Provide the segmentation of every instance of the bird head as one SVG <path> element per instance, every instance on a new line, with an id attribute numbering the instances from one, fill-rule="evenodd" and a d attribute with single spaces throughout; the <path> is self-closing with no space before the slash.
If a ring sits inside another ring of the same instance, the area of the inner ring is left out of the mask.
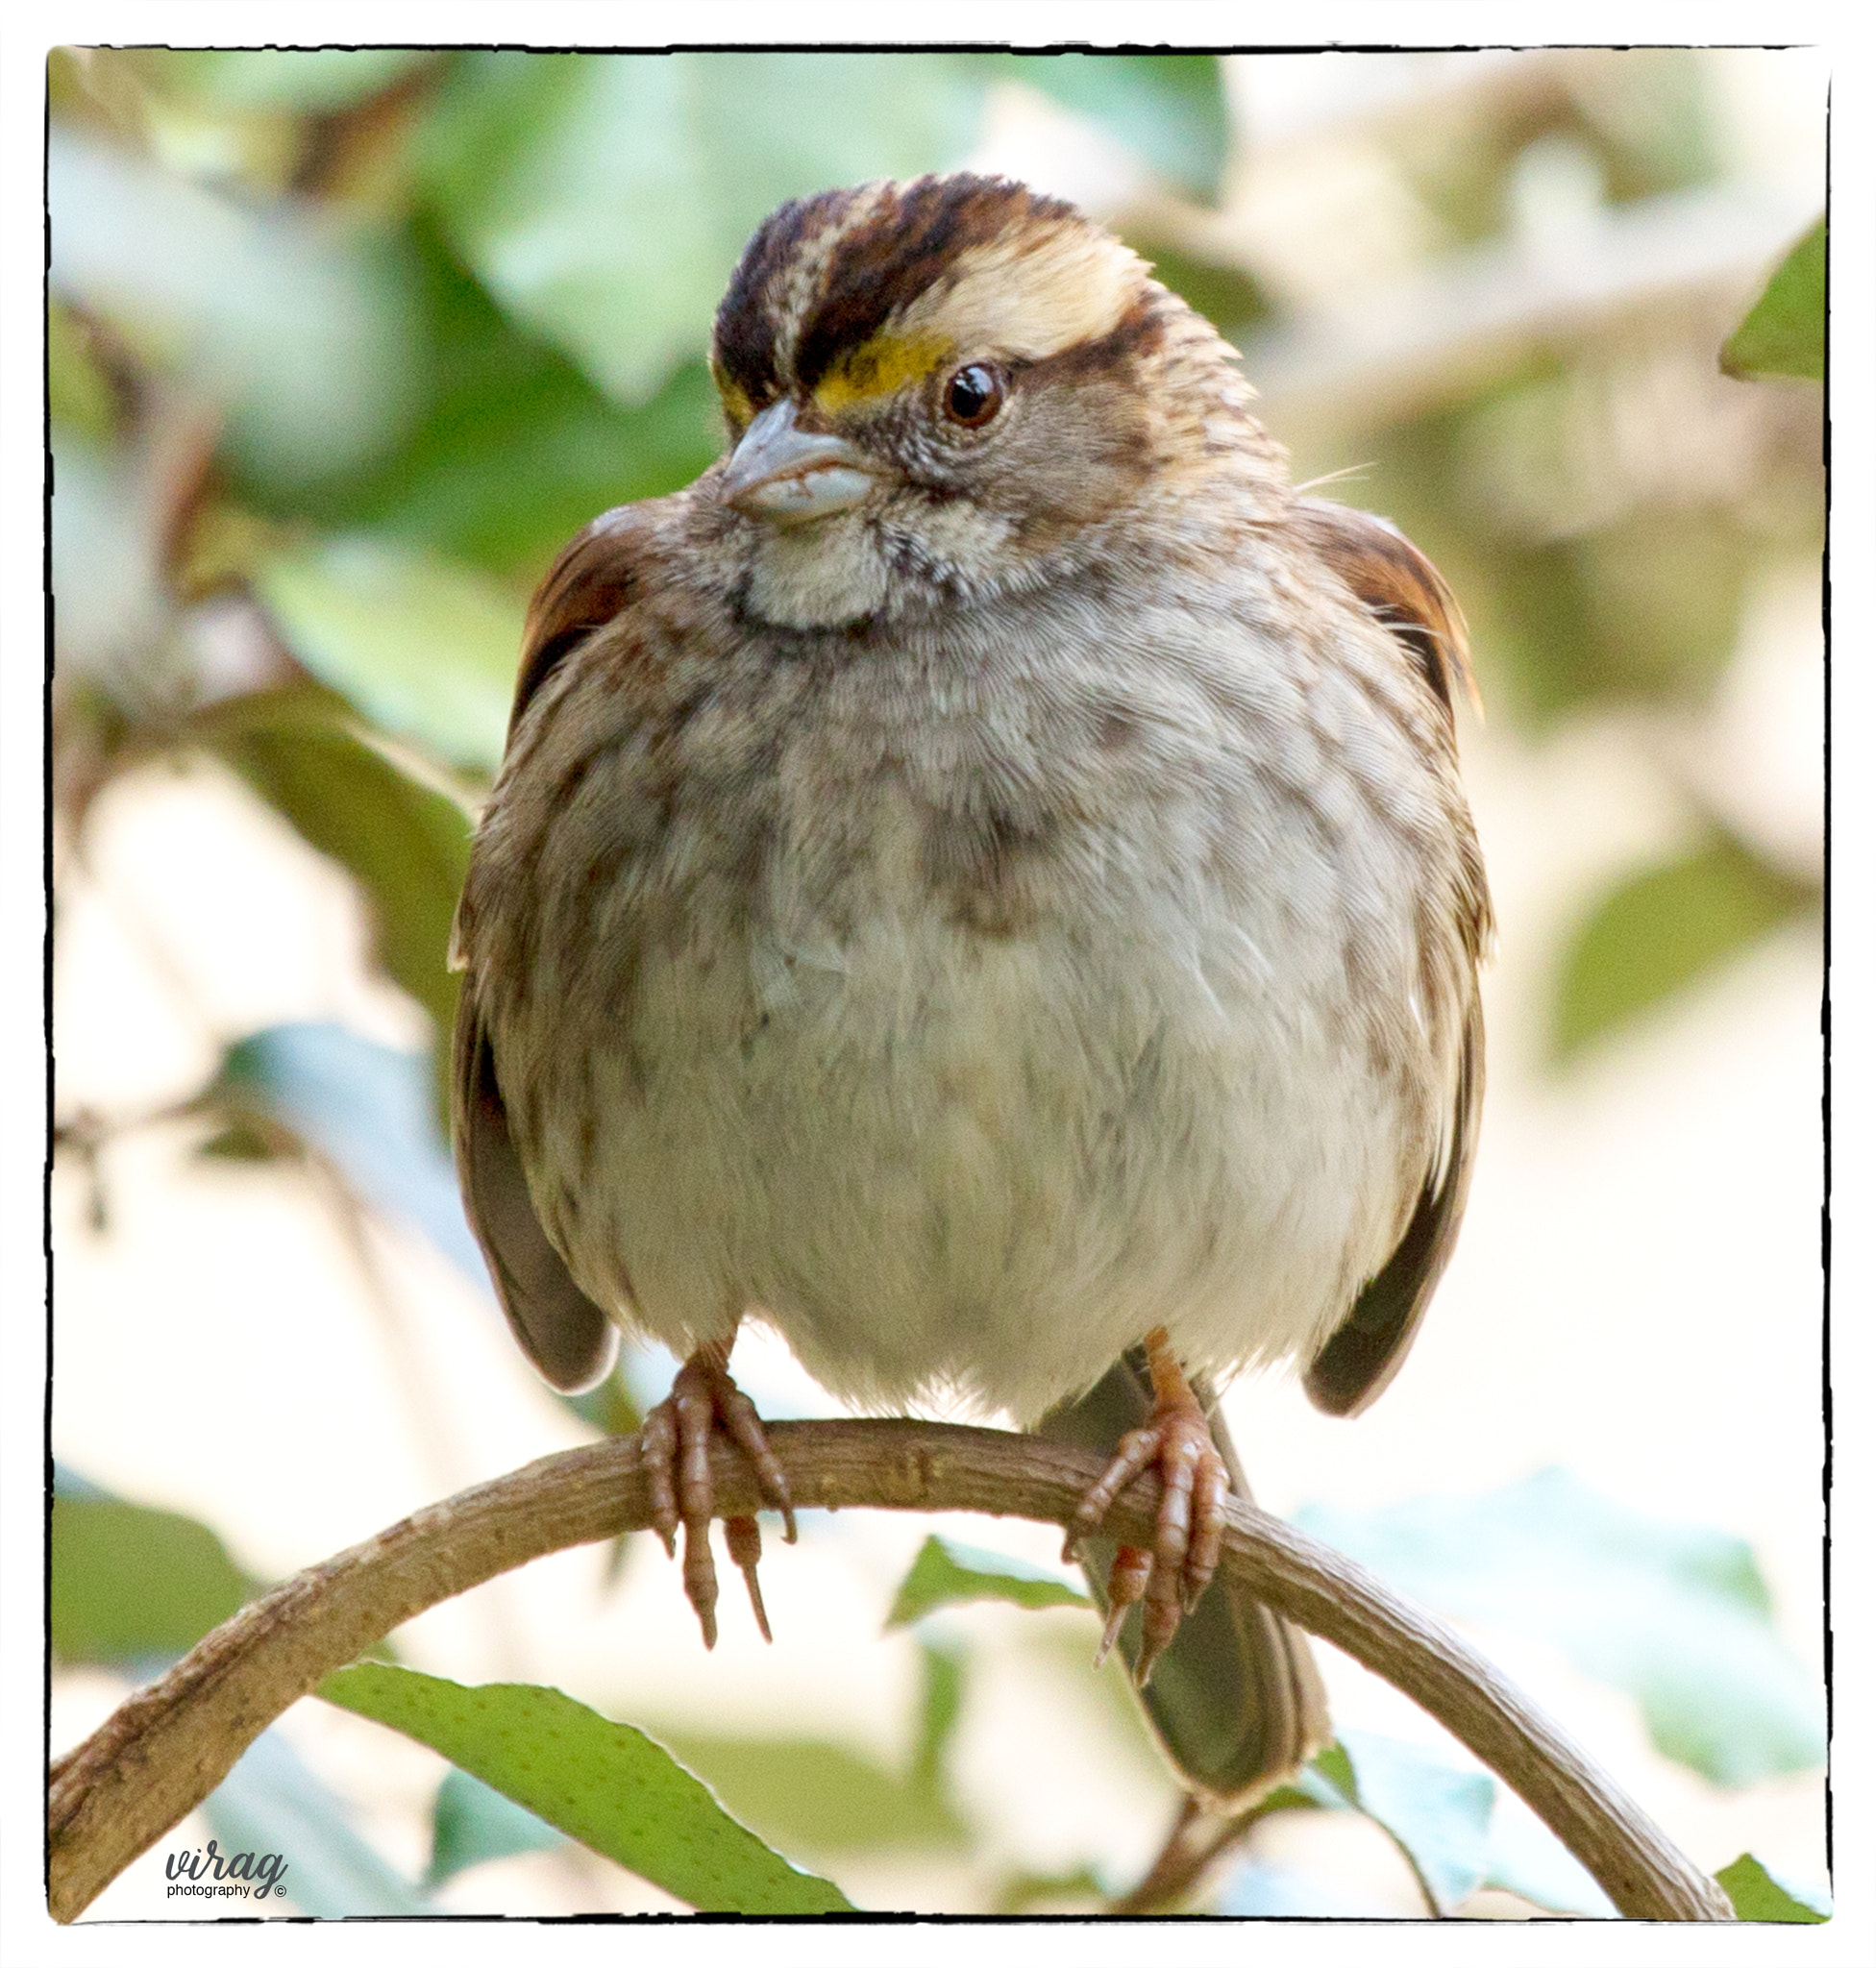
<path id="1" fill-rule="evenodd" d="M 1230 366 L 1231 351 L 1124 246 L 1069 206 L 1006 180 L 961 174 L 842 189 L 781 206 L 751 240 L 716 316 L 710 362 L 733 443 L 714 479 L 714 494 L 740 524 L 746 608 L 776 626 L 811 628 L 989 597 L 1046 578 L 1074 548 L 1154 488 L 1166 493 L 1168 462 L 1203 450 L 1206 420 L 1247 416 L 1248 388 Z"/>

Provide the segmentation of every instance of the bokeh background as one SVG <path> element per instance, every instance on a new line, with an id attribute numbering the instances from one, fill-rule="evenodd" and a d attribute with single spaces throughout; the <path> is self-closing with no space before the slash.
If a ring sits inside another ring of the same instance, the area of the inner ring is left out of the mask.
<path id="1" fill-rule="evenodd" d="M 719 448 L 703 351 L 715 300 L 749 231 L 778 199 L 844 181 L 963 164 L 1020 175 L 1110 222 L 1235 341 L 1299 479 L 1397 521 L 1441 563 L 1469 615 L 1486 711 L 1461 737 L 1499 916 L 1483 1151 L 1461 1249 L 1406 1370 L 1358 1424 L 1326 1420 L 1280 1375 L 1233 1388 L 1226 1405 L 1263 1501 L 1347 1545 L 1458 1619 L 1711 1869 L 1747 1849 L 1799 1882 L 1824 1879 L 1821 1598 L 1821 401 L 1814 383 L 1722 375 L 1719 346 L 1823 203 L 1825 66 L 1814 53 L 1663 50 L 1228 57 L 58 52 L 50 67 L 57 1123 L 53 1749 L 64 1747 L 240 1598 L 445 1493 L 635 1419 L 673 1364 L 636 1352 L 601 1396 L 555 1401 L 511 1347 L 461 1220 L 440 1142 L 433 1044 L 454 1000 L 442 955 L 475 801 L 498 758 L 526 595 L 562 540 L 599 509 L 683 485 Z M 658 1735 L 772 1840 L 877 1909 L 1094 1908 L 1139 1879 L 1176 1800 L 1077 1611 L 957 1608 L 883 1635 L 898 1582 L 930 1529 L 1053 1569 L 1055 1538 L 1036 1526 L 816 1519 L 765 1568 L 777 1645 L 764 1649 L 736 1603 L 709 1657 L 654 1545 L 570 1554 L 496 1582 L 399 1633 L 401 1659 L 441 1676 L 547 1682 Z M 655 1887 L 495 1810 L 416 1745 L 310 1701 L 270 1732 L 210 1806 L 111 1886 L 92 1914 L 166 1918 L 162 1850 L 291 1840 L 301 1911 L 668 1908 Z M 1239 1912 L 1425 1913 L 1412 1871 L 1372 1814 L 1273 1812 L 1198 1903 Z M 1504 1803 L 1458 1910 L 1485 1917 L 1592 1904 Z M 1339 1725 L 1463 1767 L 1464 1756 L 1402 1699 L 1322 1648 Z M 747 1336 L 737 1372 L 770 1416 L 835 1412 L 780 1347 Z"/>

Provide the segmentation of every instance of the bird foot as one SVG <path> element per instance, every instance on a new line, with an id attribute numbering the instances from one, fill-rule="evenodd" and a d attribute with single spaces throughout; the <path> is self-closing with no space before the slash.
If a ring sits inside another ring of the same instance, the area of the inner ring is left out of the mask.
<path id="1" fill-rule="evenodd" d="M 1162 1488 L 1152 1547 L 1120 1546 L 1109 1573 L 1109 1616 L 1096 1659 L 1098 1666 L 1112 1649 L 1130 1606 L 1144 1600 L 1141 1647 L 1135 1670 L 1136 1684 L 1145 1687 L 1156 1661 L 1211 1580 L 1219 1562 L 1224 1526 L 1223 1506 L 1231 1479 L 1215 1442 L 1204 1412 L 1158 1331 L 1147 1341 L 1156 1400 L 1146 1423 L 1122 1438 L 1104 1474 L 1083 1498 L 1069 1530 L 1064 1558 L 1072 1558 L 1079 1538 L 1098 1530 L 1119 1493 L 1148 1468 L 1157 1466 Z"/>
<path id="2" fill-rule="evenodd" d="M 641 1432 L 641 1454 L 651 1491 L 653 1525 L 673 1558 L 679 1523 L 684 1531 L 683 1581 L 687 1596 L 700 1620 L 706 1649 L 716 1644 L 717 1576 L 708 1538 L 715 1496 L 708 1457 L 712 1435 L 719 1426 L 750 1460 L 762 1499 L 782 1513 L 785 1541 L 795 1542 L 797 1531 L 788 1481 L 767 1439 L 754 1405 L 739 1389 L 726 1367 L 729 1345 L 720 1342 L 698 1349 L 679 1368 L 668 1397 L 649 1412 Z M 726 1546 L 745 1579 L 758 1628 L 766 1641 L 773 1639 L 757 1576 L 762 1536 L 753 1515 L 725 1518 Z"/>

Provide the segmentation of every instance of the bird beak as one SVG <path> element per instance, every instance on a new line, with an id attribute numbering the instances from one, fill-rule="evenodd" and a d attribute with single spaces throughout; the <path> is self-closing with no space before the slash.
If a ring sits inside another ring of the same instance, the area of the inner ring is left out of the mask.
<path id="1" fill-rule="evenodd" d="M 750 426 L 730 456 L 719 485 L 725 501 L 745 514 L 784 523 L 810 520 L 851 507 L 864 498 L 875 479 L 860 452 L 839 437 L 796 429 L 796 405 L 784 398 L 762 411 Z"/>

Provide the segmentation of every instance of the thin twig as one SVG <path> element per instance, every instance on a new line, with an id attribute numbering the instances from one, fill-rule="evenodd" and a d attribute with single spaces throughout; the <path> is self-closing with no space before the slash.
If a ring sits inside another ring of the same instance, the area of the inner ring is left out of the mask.
<path id="1" fill-rule="evenodd" d="M 287 1582 L 216 1630 L 158 1682 L 131 1696 L 91 1736 L 54 1764 L 48 1801 L 50 1911 L 70 1922 L 112 1879 L 215 1787 L 253 1739 L 292 1703 L 417 1612 L 542 1555 L 647 1526 L 649 1492 L 634 1437 L 554 1456 L 427 1509 Z M 1234 1501 L 1221 1564 L 1284 1616 L 1324 1638 L 1410 1694 L 1527 1801 L 1630 1918 L 1728 1920 L 1727 1900 L 1598 1769 L 1464 1641 L 1328 1547 Z M 1012 1433 L 898 1419 L 772 1424 L 768 1432 L 799 1507 L 963 1510 L 1066 1525 L 1100 1468 L 1095 1456 Z M 711 1451 L 718 1514 L 752 1514 L 762 1504 L 743 1457 L 723 1442 Z M 1157 1502 L 1157 1479 L 1142 1478 L 1121 1496 L 1110 1517 L 1116 1536 L 1148 1542 Z"/>

